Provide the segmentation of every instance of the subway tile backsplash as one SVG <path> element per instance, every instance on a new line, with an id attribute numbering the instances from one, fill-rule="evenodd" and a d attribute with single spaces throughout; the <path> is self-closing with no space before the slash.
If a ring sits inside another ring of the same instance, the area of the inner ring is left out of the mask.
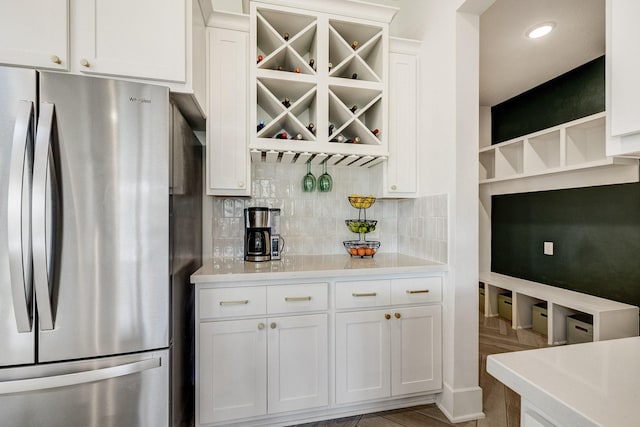
<path id="1" fill-rule="evenodd" d="M 281 234 L 285 240 L 284 254 L 296 255 L 311 254 L 346 254 L 341 241 L 358 239 L 358 235 L 350 232 L 345 224 L 346 219 L 358 218 L 358 211 L 349 204 L 347 198 L 350 194 L 377 195 L 368 168 L 329 167 L 328 172 L 333 178 L 332 192 L 324 193 L 316 191 L 309 193 L 302 192 L 302 178 L 307 173 L 306 165 L 285 165 L 260 163 L 252 165 L 252 197 L 206 197 L 206 203 L 212 203 L 212 237 L 204 239 L 204 244 L 211 245 L 213 256 L 228 257 L 242 257 L 244 228 L 243 213 L 245 207 L 262 206 L 281 209 Z M 399 252 L 446 263 L 447 255 L 447 198 L 443 195 L 406 200 L 377 200 L 373 206 L 366 210 L 366 218 L 378 220 L 376 231 L 367 235 L 367 240 L 377 240 L 381 242 L 380 252 Z M 322 167 L 314 164 L 311 172 L 318 178 L 322 173 Z"/>

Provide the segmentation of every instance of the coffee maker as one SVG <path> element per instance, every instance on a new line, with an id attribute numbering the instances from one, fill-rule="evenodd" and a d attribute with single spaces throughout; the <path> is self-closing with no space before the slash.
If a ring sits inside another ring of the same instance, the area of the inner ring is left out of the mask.
<path id="1" fill-rule="evenodd" d="M 270 211 L 268 207 L 253 207 L 244 209 L 245 234 L 244 243 L 244 261 L 254 261 L 252 262 L 270 261 L 271 257 L 271 234 Z"/>

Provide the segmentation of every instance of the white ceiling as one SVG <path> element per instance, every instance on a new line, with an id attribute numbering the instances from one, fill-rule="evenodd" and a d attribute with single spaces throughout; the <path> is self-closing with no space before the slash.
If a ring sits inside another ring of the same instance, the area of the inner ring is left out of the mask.
<path id="1" fill-rule="evenodd" d="M 497 0 L 480 18 L 480 106 L 492 106 L 534 87 L 604 54 L 605 50 L 605 0 Z M 525 37 L 524 32 L 535 24 L 553 20 L 556 24 L 555 30 L 548 36 L 535 40 L 530 40 Z"/>

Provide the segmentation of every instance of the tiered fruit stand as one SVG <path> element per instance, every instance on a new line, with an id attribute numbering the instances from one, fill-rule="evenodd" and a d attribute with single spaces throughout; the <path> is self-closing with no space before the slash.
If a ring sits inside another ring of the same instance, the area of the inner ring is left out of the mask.
<path id="1" fill-rule="evenodd" d="M 345 223 L 351 232 L 359 234 L 359 240 L 352 240 L 342 241 L 346 250 L 351 256 L 368 257 L 373 257 L 381 245 L 379 241 L 374 241 L 366 240 L 366 234 L 375 231 L 377 220 L 371 220 L 366 218 L 366 210 L 372 206 L 375 202 L 376 198 L 371 196 L 350 195 L 348 199 L 351 205 L 358 210 L 358 219 L 345 219 Z"/>

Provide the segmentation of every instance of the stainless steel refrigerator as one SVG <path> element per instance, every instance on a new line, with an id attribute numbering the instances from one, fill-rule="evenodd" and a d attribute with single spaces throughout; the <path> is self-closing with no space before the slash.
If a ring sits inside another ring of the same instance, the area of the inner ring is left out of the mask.
<path id="1" fill-rule="evenodd" d="M 188 425 L 193 415 L 192 318 L 193 297 L 187 276 L 199 266 L 201 253 L 201 156 L 187 124 L 170 101 L 167 87 L 15 68 L 0 68 L 0 424 L 14 427 L 147 426 Z"/>

